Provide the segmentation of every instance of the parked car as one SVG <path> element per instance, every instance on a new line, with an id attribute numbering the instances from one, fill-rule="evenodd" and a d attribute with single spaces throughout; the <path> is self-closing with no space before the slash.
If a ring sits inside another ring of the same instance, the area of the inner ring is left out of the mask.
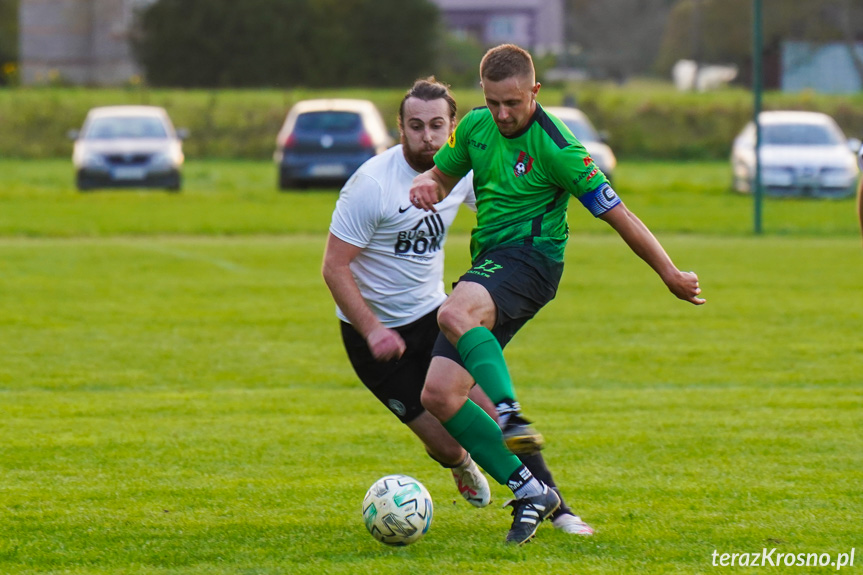
<path id="1" fill-rule="evenodd" d="M 566 107 L 544 106 L 543 109 L 557 117 L 572 131 L 574 135 L 584 146 L 596 164 L 611 182 L 617 163 L 617 158 L 607 143 L 605 134 L 596 130 L 594 126 L 584 112 L 576 108 Z"/>
<path id="2" fill-rule="evenodd" d="M 766 111 L 759 114 L 761 128 L 761 183 L 764 194 L 777 196 L 845 197 L 854 193 L 859 171 L 855 154 L 861 143 L 857 138 L 847 139 L 841 129 L 831 117 L 823 113 L 798 111 Z M 755 123 L 750 121 L 734 140 L 730 158 L 733 172 L 733 186 L 736 191 L 747 193 L 753 192 L 755 177 Z"/>
<path id="3" fill-rule="evenodd" d="M 373 103 L 367 100 L 345 99 L 317 99 L 297 102 L 290 110 L 277 137 L 274 159 L 278 166 L 278 183 L 281 190 L 312 185 L 330 185 L 341 186 L 363 162 L 384 151 L 394 143 L 379 112 Z"/>
<path id="4" fill-rule="evenodd" d="M 184 160 L 181 140 L 189 136 L 186 130 L 176 130 L 164 108 L 150 106 L 108 106 L 95 108 L 89 111 L 80 131 L 70 131 L 69 135 L 74 141 L 73 162 L 76 172 L 76 185 L 82 191 L 103 187 L 156 187 L 178 192 L 181 187 L 181 171 Z"/>

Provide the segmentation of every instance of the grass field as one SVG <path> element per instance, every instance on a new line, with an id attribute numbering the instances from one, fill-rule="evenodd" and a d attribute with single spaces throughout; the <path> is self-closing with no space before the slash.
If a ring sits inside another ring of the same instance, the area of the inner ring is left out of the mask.
<path id="1" fill-rule="evenodd" d="M 558 298 L 519 334 L 507 351 L 521 401 L 548 439 L 547 458 L 568 501 L 598 530 L 593 539 L 573 538 L 542 525 L 535 542 L 518 550 L 502 545 L 510 515 L 499 508 L 509 492 L 495 485 L 492 507 L 477 511 L 460 499 L 448 475 L 426 457 L 418 443 L 354 378 L 339 342 L 333 307 L 318 270 L 335 192 L 279 194 L 272 164 L 191 162 L 181 195 L 140 192 L 74 193 L 68 162 L 0 162 L 0 574 L 145 575 L 479 573 L 485 574 L 758 573 L 761 567 L 715 567 L 712 553 L 757 553 L 830 554 L 831 560 L 857 549 L 853 573 L 863 564 L 860 524 L 863 519 L 863 350 L 862 255 L 851 201 L 766 201 L 764 235 L 752 236 L 751 200 L 728 192 L 726 164 L 622 164 L 617 187 L 628 203 L 657 233 L 680 267 L 698 271 L 708 303 L 698 308 L 676 301 L 619 239 L 574 205 L 566 274 Z M 401 549 L 383 547 L 366 534 L 360 515 L 361 496 L 376 478 L 394 472 L 411 474 L 428 486 L 436 505 L 432 529 L 420 543 Z M 449 238 L 448 282 L 467 264 L 467 214 Z M 836 571 L 829 566 L 769 568 L 801 574 Z"/>

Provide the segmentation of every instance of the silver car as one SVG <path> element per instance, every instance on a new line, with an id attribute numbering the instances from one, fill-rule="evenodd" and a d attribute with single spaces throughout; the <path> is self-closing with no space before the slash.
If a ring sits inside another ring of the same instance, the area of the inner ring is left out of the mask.
<path id="1" fill-rule="evenodd" d="M 860 148 L 860 140 L 847 138 L 834 120 L 824 113 L 799 111 L 766 111 L 759 114 L 761 129 L 761 183 L 764 194 L 774 196 L 804 196 L 834 198 L 846 197 L 853 194 L 859 176 L 855 153 Z M 748 194 L 753 191 L 755 178 L 755 122 L 749 122 L 734 141 L 731 156 L 734 190 Z"/>
<path id="2" fill-rule="evenodd" d="M 576 138 L 582 143 L 601 171 L 606 175 L 607 179 L 611 182 L 617 163 L 617 159 L 611 148 L 607 145 L 605 136 L 600 132 L 598 132 L 586 115 L 579 109 L 568 107 L 542 106 L 544 110 L 559 118 L 573 133 Z"/>
<path id="3" fill-rule="evenodd" d="M 80 131 L 70 131 L 69 136 L 74 140 L 73 161 L 76 172 L 76 184 L 79 190 L 84 191 L 96 188 L 133 187 L 154 187 L 177 191 L 181 189 L 181 171 L 184 160 L 181 140 L 188 136 L 186 130 L 176 130 L 164 108 L 149 106 L 108 106 L 90 109 Z"/>

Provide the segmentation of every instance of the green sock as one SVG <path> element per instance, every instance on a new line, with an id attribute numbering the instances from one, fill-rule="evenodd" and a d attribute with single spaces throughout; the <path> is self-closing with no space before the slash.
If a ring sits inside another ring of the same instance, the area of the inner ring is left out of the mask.
<path id="1" fill-rule="evenodd" d="M 450 420 L 443 423 L 444 428 L 470 453 L 475 462 L 497 481 L 502 485 L 506 485 L 513 473 L 522 466 L 522 462 L 505 447 L 500 429 L 497 424 L 485 411 L 469 399 Z"/>
<path id="2" fill-rule="evenodd" d="M 505 400 L 513 401 L 517 400 L 511 378 L 500 345 L 490 330 L 484 327 L 476 327 L 463 334 L 457 343 L 457 349 L 464 363 L 467 370 L 490 399 L 496 405 Z"/>

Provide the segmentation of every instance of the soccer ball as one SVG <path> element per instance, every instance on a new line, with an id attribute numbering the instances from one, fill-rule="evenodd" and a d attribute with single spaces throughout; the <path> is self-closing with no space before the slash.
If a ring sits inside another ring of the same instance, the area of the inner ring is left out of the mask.
<path id="1" fill-rule="evenodd" d="M 387 545 L 400 546 L 411 544 L 424 536 L 431 524 L 433 512 L 432 499 L 426 488 L 414 478 L 404 475 L 389 475 L 378 480 L 368 490 L 363 501 L 362 510 L 365 526 L 374 538 Z"/>

